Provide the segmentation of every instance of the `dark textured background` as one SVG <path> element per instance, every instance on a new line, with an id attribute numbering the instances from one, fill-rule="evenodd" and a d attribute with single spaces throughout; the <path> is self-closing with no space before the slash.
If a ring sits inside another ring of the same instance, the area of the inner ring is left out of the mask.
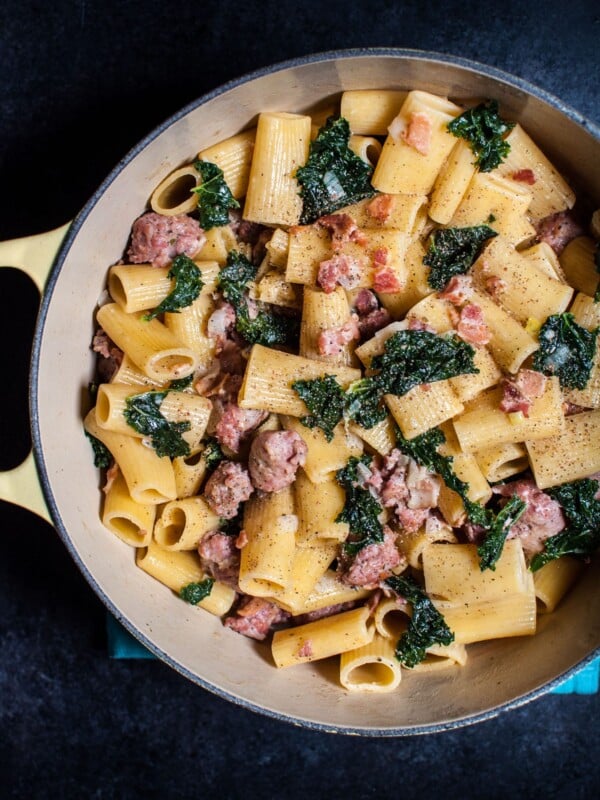
<path id="1" fill-rule="evenodd" d="M 196 687 L 158 661 L 116 662 L 106 658 L 103 607 L 78 572 L 53 530 L 25 511 L 0 503 L 0 798 L 306 798 L 430 798 L 597 798 L 600 781 L 599 697 L 546 696 L 493 720 L 450 732 L 407 739 L 358 739 L 304 730 L 238 708 Z M 72 218 L 115 164 L 142 136 L 180 107 L 223 82 L 273 62 L 333 48 L 399 46 L 456 54 L 509 71 L 550 91 L 598 123 L 600 119 L 600 5 L 590 1 L 525 3 L 508 1 L 412 2 L 292 2 L 131 2 L 3 0 L 0 4 L 0 186 L 2 194 L 0 240 L 48 230 Z M 29 346 L 37 296 L 28 279 L 8 270 L 0 275 L 0 340 L 3 344 L 4 388 L 0 395 L 0 468 L 15 466 L 28 451 L 26 381 Z"/>

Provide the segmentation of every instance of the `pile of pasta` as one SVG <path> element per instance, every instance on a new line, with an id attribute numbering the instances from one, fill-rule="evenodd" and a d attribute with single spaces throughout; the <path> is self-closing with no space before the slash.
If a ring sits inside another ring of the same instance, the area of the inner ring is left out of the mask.
<path id="1" fill-rule="evenodd" d="M 563 390 L 557 377 L 550 377 L 527 415 L 499 410 L 503 377 L 517 374 L 538 349 L 538 328 L 551 315 L 569 311 L 580 325 L 591 331 L 600 325 L 600 304 L 593 299 L 598 277 L 594 269 L 597 229 L 574 238 L 559 257 L 547 243 L 536 239 L 536 223 L 575 205 L 574 191 L 518 123 L 506 138 L 511 150 L 498 167 L 485 173 L 478 169 L 467 141 L 452 135 L 446 126 L 465 109 L 446 99 L 421 91 L 362 90 L 343 92 L 339 106 L 314 115 L 270 111 L 260 114 L 256 126 L 198 153 L 200 159 L 218 165 L 233 196 L 241 203 L 242 219 L 269 227 L 266 253 L 251 287 L 251 297 L 301 315 L 299 351 L 256 344 L 248 347 L 238 406 L 270 414 L 259 430 L 295 430 L 307 445 L 306 461 L 290 487 L 269 494 L 257 492 L 243 505 L 244 543 L 237 589 L 218 580 L 199 605 L 211 614 L 227 616 L 241 593 L 271 600 L 292 615 L 289 625 L 271 636 L 272 655 L 277 668 L 333 656 L 340 656 L 340 682 L 349 691 L 389 691 L 397 687 L 404 671 L 395 655 L 396 643 L 411 621 L 411 606 L 390 593 L 373 597 L 375 591 L 343 583 L 334 567 L 349 526 L 337 520 L 344 504 L 344 491 L 335 478 L 351 457 L 368 453 L 386 457 L 396 446 L 395 427 L 409 440 L 439 425 L 456 475 L 469 486 L 468 498 L 484 506 L 492 497 L 492 485 L 529 471 L 540 490 L 592 475 L 600 470 L 600 359 L 598 351 L 585 389 Z M 112 380 L 100 385 L 96 404 L 85 419 L 85 429 L 107 447 L 119 469 L 105 492 L 101 516 L 105 527 L 136 549 L 136 565 L 175 591 L 206 578 L 197 551 L 201 538 L 221 524 L 202 493 L 208 465 L 203 454 L 213 403 L 192 388 L 167 394 L 160 411 L 168 420 L 188 422 L 189 457 L 160 457 L 123 418 L 127 398 L 189 375 L 203 376 L 215 361 L 215 341 L 205 327 L 218 302 L 218 275 L 232 249 L 248 253 L 227 224 L 206 231 L 206 241 L 194 260 L 204 280 L 200 296 L 184 309 L 147 321 L 141 315 L 159 304 L 173 287 L 167 268 L 122 263 L 109 269 L 109 300 L 96 311 L 98 324 L 125 354 Z M 401 396 L 385 395 L 386 419 L 369 429 L 344 419 L 329 442 L 321 429 L 301 423 L 308 409 L 291 384 L 333 374 L 344 389 L 363 376 L 374 356 L 383 352 L 388 327 L 361 343 L 346 342 L 332 355 L 320 354 L 319 334 L 349 322 L 358 290 L 375 286 L 373 254 L 383 248 L 400 290 L 376 293 L 395 325 L 415 318 L 440 335 L 455 330 L 451 304 L 430 287 L 424 257 L 432 229 L 479 225 L 491 220 L 496 236 L 488 241 L 472 268 L 473 296 L 490 334 L 489 343 L 475 347 L 476 372 L 417 386 Z M 531 573 L 519 538 L 507 540 L 495 570 L 481 571 L 475 545 L 456 535 L 466 516 L 460 495 L 442 486 L 438 510 L 445 523 L 436 530 L 398 531 L 403 566 L 418 580 L 455 635 L 452 645 L 432 645 L 416 670 L 434 670 L 466 663 L 466 645 L 484 640 L 534 634 L 538 613 L 552 612 L 582 570 L 582 561 L 564 556 Z M 376 192 L 390 197 L 385 216 L 369 214 L 370 198 L 337 210 L 350 216 L 361 232 L 361 242 L 345 241 L 342 253 L 360 253 L 364 267 L 353 287 L 324 291 L 317 282 L 319 266 L 333 254 L 330 231 L 319 225 L 301 223 L 302 201 L 295 173 L 307 160 L 311 140 L 328 114 L 339 114 L 349 122 L 351 150 L 374 168 L 371 183 Z M 149 206 L 160 215 L 194 214 L 198 174 L 190 162 L 166 177 L 154 191 Z M 432 126 L 426 153 L 388 131 L 393 120 L 407 121 L 416 113 L 426 114 Z M 293 618 L 350 601 L 355 607 L 298 626 Z M 502 281 L 503 291 L 496 296 L 485 289 L 489 277 Z M 585 410 L 565 416 L 566 403 Z M 534 182 L 514 178 L 531 170 Z"/>

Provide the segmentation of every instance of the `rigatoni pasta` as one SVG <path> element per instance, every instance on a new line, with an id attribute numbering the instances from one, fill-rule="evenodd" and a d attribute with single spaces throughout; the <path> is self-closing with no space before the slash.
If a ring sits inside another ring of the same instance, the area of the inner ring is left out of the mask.
<path id="1" fill-rule="evenodd" d="M 105 477 L 100 515 L 105 528 L 136 550 L 135 564 L 185 600 L 223 618 L 224 636 L 240 633 L 268 644 L 264 654 L 278 669 L 335 657 L 345 692 L 402 692 L 404 670 L 457 670 L 466 664 L 471 643 L 535 633 L 538 613 L 552 613 L 600 544 L 600 320 L 597 218 L 586 229 L 569 214 L 577 199 L 565 179 L 520 126 L 502 118 L 495 102 L 458 102 L 418 89 L 347 90 L 324 110 L 271 109 L 259 115 L 257 124 L 203 150 L 160 180 L 133 227 L 129 248 L 107 272 L 108 300 L 96 312 L 97 385 L 83 425 Z M 469 131 L 483 112 L 497 127 L 482 153 Z"/>

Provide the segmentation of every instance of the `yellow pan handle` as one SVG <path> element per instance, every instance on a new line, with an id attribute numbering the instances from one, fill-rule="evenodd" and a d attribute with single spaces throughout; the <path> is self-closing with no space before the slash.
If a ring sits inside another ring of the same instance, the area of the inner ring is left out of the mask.
<path id="1" fill-rule="evenodd" d="M 42 294 L 49 273 L 65 235 L 71 223 L 66 224 L 46 233 L 0 242 L 0 267 L 11 267 L 20 269 L 28 275 Z M 18 467 L 8 471 L 0 472 L 0 499 L 19 505 L 37 514 L 44 519 L 52 522 L 44 499 L 32 452 Z"/>

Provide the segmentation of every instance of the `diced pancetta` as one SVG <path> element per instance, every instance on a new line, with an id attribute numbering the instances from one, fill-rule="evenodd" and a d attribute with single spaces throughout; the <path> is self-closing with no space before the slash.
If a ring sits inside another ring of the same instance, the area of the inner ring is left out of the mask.
<path id="1" fill-rule="evenodd" d="M 525 183 L 529 185 L 534 185 L 536 182 L 536 178 L 534 173 L 532 169 L 527 168 L 523 168 L 515 171 L 511 174 L 511 178 L 516 181 Z"/>
<path id="2" fill-rule="evenodd" d="M 350 319 L 341 326 L 326 329 L 320 332 L 317 342 L 318 351 L 320 355 L 337 355 L 342 352 L 343 348 L 352 341 L 360 338 L 360 333 L 357 315 L 352 315 Z"/>
<path id="3" fill-rule="evenodd" d="M 472 344 L 483 345 L 488 344 L 491 338 L 491 333 L 484 319 L 480 306 L 472 303 L 468 303 L 460 310 L 460 316 L 457 327 L 457 333 L 462 339 Z"/>
<path id="4" fill-rule="evenodd" d="M 327 293 L 334 291 L 337 285 L 342 286 L 347 289 L 355 288 L 359 281 L 362 273 L 362 267 L 360 262 L 356 258 L 342 254 L 336 254 L 330 259 L 321 262 L 318 269 L 317 282 L 320 287 Z"/>
<path id="5" fill-rule="evenodd" d="M 375 220 L 381 223 L 385 223 L 389 219 L 394 203 L 394 197 L 389 194 L 378 194 L 367 204 L 366 209 L 367 214 Z"/>
<path id="6" fill-rule="evenodd" d="M 534 370 L 522 369 L 512 378 L 506 378 L 503 382 L 503 394 L 499 406 L 502 411 L 508 413 L 521 412 L 528 418 L 534 400 L 542 396 L 546 385 L 546 377 L 541 373 Z"/>

